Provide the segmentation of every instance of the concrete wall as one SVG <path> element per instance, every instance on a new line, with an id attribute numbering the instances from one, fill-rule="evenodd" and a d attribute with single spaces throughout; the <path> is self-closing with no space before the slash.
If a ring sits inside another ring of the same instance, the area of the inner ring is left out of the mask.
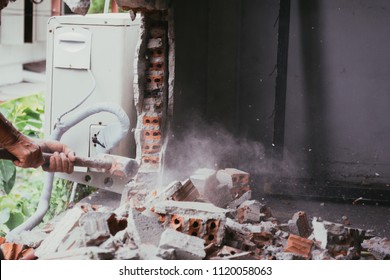
<path id="1" fill-rule="evenodd" d="M 390 136 L 390 91 L 390 2 L 383 0 L 292 0 L 291 10 L 284 159 L 290 177 L 353 181 L 371 180 L 387 182 L 390 176 L 390 151 L 387 147 Z M 197 112 L 210 123 L 216 121 L 232 133 L 263 143 L 268 152 L 272 149 L 276 67 L 278 0 L 212 0 L 208 1 L 174 0 L 176 37 L 176 82 L 174 128 L 178 134 L 191 124 L 192 113 Z"/>
<path id="2" fill-rule="evenodd" d="M 368 177 L 375 180 L 390 179 L 390 151 L 388 147 L 390 136 L 390 112 L 388 108 L 390 101 L 390 3 L 384 0 L 364 1 L 333 1 L 292 1 L 287 103 L 286 128 L 286 153 L 295 160 L 302 171 L 299 176 L 334 178 L 346 180 L 362 180 Z"/>

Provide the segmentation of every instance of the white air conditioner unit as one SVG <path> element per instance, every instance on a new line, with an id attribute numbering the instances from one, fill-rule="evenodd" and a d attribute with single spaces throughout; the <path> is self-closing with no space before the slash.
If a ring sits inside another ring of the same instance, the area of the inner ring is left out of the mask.
<path id="1" fill-rule="evenodd" d="M 133 96 L 133 68 L 140 27 L 139 20 L 132 21 L 128 13 L 118 13 L 116 14 L 96 14 L 84 16 L 74 15 L 53 17 L 48 20 L 47 49 L 47 64 L 46 68 L 47 80 L 45 119 L 45 133 L 47 137 L 51 134 L 59 117 L 70 110 L 75 109 L 62 117 L 62 119 L 70 118 L 75 113 L 97 103 L 114 103 L 122 107 L 130 119 L 130 128 L 128 134 L 111 153 L 127 157 L 135 157 L 135 144 L 134 135 L 131 130 L 136 127 L 136 115 Z M 114 115 L 103 112 L 91 116 L 80 122 L 64 134 L 61 141 L 73 149 L 78 156 L 88 157 L 93 156 L 99 151 L 99 144 L 93 143 L 92 138 L 107 125 L 118 121 Z M 94 174 L 85 168 L 77 168 L 75 173 L 70 175 L 58 174 L 62 177 L 81 183 L 86 183 L 99 187 L 109 187 L 116 186 L 112 190 L 121 193 L 121 182 L 113 183 L 111 179 L 108 186 L 105 175 Z M 85 102 L 80 104 L 86 98 Z"/>

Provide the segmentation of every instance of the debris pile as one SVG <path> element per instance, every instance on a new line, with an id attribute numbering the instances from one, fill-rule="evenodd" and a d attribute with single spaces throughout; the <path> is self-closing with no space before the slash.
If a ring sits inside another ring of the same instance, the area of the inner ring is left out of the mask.
<path id="1" fill-rule="evenodd" d="M 339 260 L 358 259 L 390 259 L 390 240 L 372 236 L 364 230 L 315 218 L 309 221 L 305 212 L 301 211 L 294 213 L 288 223 L 280 223 L 272 215 L 271 209 L 264 204 L 251 198 L 249 174 L 232 168 L 222 170 L 200 169 L 186 180 L 173 182 L 163 189 L 148 192 L 129 185 L 124 192 L 120 207 L 115 209 L 87 204 L 78 204 L 71 209 L 57 222 L 53 222 L 43 229 L 26 232 L 20 235 L 19 243 L 34 249 L 35 256 L 40 259 L 187 259 L 193 260 L 210 259 L 250 259 L 305 260 L 309 259 L 320 260 L 335 259 Z"/>

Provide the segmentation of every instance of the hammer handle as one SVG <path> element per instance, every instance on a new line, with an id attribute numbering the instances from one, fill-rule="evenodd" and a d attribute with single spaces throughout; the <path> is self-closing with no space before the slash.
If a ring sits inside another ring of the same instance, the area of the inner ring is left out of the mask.
<path id="1" fill-rule="evenodd" d="M 95 159 L 79 157 L 76 157 L 74 162 L 74 166 L 86 167 L 93 168 L 105 169 L 107 170 L 111 169 L 112 165 L 112 161 L 99 159 Z M 0 149 L 0 159 L 7 160 L 11 160 L 13 161 L 18 159 L 15 156 L 4 149 Z M 45 162 L 44 165 L 49 165 L 50 163 L 50 157 L 54 154 L 48 153 L 42 153 Z"/>

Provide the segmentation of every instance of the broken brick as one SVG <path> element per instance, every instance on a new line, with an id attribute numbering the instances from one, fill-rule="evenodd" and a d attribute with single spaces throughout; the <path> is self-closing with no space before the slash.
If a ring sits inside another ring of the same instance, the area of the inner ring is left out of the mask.
<path id="1" fill-rule="evenodd" d="M 173 194 L 172 195 L 172 200 L 179 201 L 194 201 L 198 199 L 200 195 L 198 190 L 195 187 L 191 180 L 187 179 L 182 185 L 183 186 L 179 189 Z"/>
<path id="2" fill-rule="evenodd" d="M 219 229 L 220 227 L 220 220 L 212 219 L 206 221 L 206 232 L 204 236 L 205 242 L 206 244 L 213 243 L 214 243 L 217 238 Z"/>
<path id="3" fill-rule="evenodd" d="M 249 182 L 249 173 L 237 169 L 231 168 L 225 168 L 227 169 L 219 170 L 216 175 L 216 176 L 218 180 L 221 184 L 227 184 L 230 189 L 231 194 L 235 200 L 236 199 L 239 198 L 249 191 L 250 191 Z"/>
<path id="4" fill-rule="evenodd" d="M 168 226 L 178 231 L 191 235 L 193 234 L 205 240 L 206 244 L 212 243 L 221 244 L 223 238 L 226 210 L 221 208 L 216 207 L 213 205 L 208 203 L 179 201 L 167 200 L 168 201 L 157 202 L 154 206 L 154 211 L 159 214 L 169 216 L 167 226 Z"/>
<path id="5" fill-rule="evenodd" d="M 191 218 L 189 220 L 189 225 L 188 234 L 193 236 L 200 237 L 200 235 L 202 231 L 203 221 L 201 219 Z"/>
<path id="6" fill-rule="evenodd" d="M 175 181 L 171 183 L 165 188 L 161 191 L 156 192 L 156 193 L 155 197 L 149 198 L 149 203 L 151 203 L 151 201 L 162 201 L 166 200 L 185 201 L 194 201 L 199 198 L 199 194 L 200 195 L 198 191 L 195 187 L 190 180 L 185 180 L 183 184 L 179 181 Z"/>
<path id="7" fill-rule="evenodd" d="M 17 260 L 21 258 L 22 257 L 23 245 L 12 243 L 4 242 L 0 247 L 4 255 L 4 258 L 7 260 Z"/>
<path id="8" fill-rule="evenodd" d="M 181 231 L 183 230 L 184 224 L 184 218 L 176 214 L 175 214 L 171 216 L 170 227 L 176 230 Z"/>
<path id="9" fill-rule="evenodd" d="M 231 168 L 225 168 L 227 169 L 220 170 L 216 173 L 217 178 L 220 183 L 227 184 L 230 188 L 237 187 L 247 186 L 249 183 L 249 173 L 237 169 Z"/>
<path id="10" fill-rule="evenodd" d="M 296 254 L 301 255 L 308 259 L 310 258 L 311 250 L 311 249 L 313 245 L 313 241 L 296 235 L 290 234 L 289 238 L 288 239 L 287 247 L 285 248 L 285 252 L 290 252 Z"/>
<path id="11" fill-rule="evenodd" d="M 361 248 L 361 244 L 365 238 L 365 231 L 360 229 L 356 229 L 347 227 L 341 224 L 324 221 L 318 221 L 318 218 L 313 218 L 312 224 L 313 226 L 313 232 L 315 240 L 318 242 L 322 249 L 327 249 L 331 256 L 335 257 L 339 255 L 346 256 L 350 247 L 354 247 L 359 255 L 360 254 Z"/>
<path id="12" fill-rule="evenodd" d="M 251 234 L 250 236 L 250 240 L 254 243 L 256 244 L 257 248 L 262 248 L 265 246 L 270 245 L 273 243 L 274 235 L 269 232 L 267 232 L 263 231 L 265 232 L 260 232 Z"/>

